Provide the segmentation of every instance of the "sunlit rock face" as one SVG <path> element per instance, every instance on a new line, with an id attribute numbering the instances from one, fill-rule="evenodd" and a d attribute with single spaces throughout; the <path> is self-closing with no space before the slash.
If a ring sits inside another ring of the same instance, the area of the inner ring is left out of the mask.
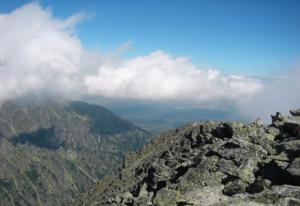
<path id="1" fill-rule="evenodd" d="M 300 205 L 300 143 L 299 130 L 300 118 L 298 110 L 292 110 L 290 116 L 285 117 L 278 113 L 272 116 L 272 124 L 266 125 L 260 120 L 247 124 L 236 122 L 196 122 L 163 134 L 155 139 L 141 150 L 126 157 L 123 163 L 123 167 L 118 176 L 104 179 L 96 184 L 91 190 L 76 201 L 72 205 L 157 205 L 161 206 L 198 205 Z"/>

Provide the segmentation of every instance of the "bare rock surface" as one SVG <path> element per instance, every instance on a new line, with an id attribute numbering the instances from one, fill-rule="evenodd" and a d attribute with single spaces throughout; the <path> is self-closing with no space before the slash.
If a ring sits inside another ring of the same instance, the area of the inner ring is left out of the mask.
<path id="1" fill-rule="evenodd" d="M 278 113 L 272 116 L 272 125 L 266 125 L 259 121 L 248 124 L 236 122 L 217 122 L 213 121 L 193 123 L 181 128 L 162 134 L 138 152 L 130 154 L 124 159 L 123 166 L 117 176 L 107 177 L 97 183 L 93 188 L 83 195 L 71 205 L 121 205 L 142 206 L 151 205 L 159 206 L 212 205 L 216 206 L 235 205 L 300 205 L 300 145 L 299 128 L 300 120 L 297 111 L 291 112 L 291 116 L 286 117 Z"/>

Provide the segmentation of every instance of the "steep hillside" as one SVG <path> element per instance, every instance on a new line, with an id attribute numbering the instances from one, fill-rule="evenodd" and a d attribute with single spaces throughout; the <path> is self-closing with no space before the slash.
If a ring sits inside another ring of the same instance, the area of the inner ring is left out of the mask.
<path id="1" fill-rule="evenodd" d="M 143 206 L 147 205 L 166 206 L 203 205 L 288 205 L 300 205 L 300 110 L 291 111 L 292 116 L 284 117 L 278 113 L 272 117 L 273 123 L 265 126 L 260 120 L 250 124 L 244 124 L 236 122 L 202 122 L 194 123 L 161 135 L 137 153 L 130 154 L 124 161 L 123 167 L 118 176 L 108 177 L 99 182 L 72 205 L 122 205 Z"/>
<path id="2" fill-rule="evenodd" d="M 66 201 L 70 201 L 86 189 L 88 185 L 92 184 L 105 175 L 115 173 L 125 153 L 132 150 L 136 150 L 148 140 L 149 134 L 145 131 L 140 129 L 102 107 L 81 102 L 53 101 L 38 101 L 34 103 L 26 100 L 4 102 L 1 108 L 0 117 L 0 205 L 60 205 Z"/>

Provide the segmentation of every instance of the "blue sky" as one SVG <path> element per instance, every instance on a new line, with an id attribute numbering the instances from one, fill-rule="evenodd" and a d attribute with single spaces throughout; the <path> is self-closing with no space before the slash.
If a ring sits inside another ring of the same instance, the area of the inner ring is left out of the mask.
<path id="1" fill-rule="evenodd" d="M 90 48 L 99 48 L 106 52 L 110 52 L 127 42 L 132 42 L 132 49 L 126 53 L 125 57 L 131 57 L 148 54 L 153 51 L 162 50 L 173 55 L 186 56 L 190 57 L 192 61 L 201 67 L 218 69 L 227 74 L 243 74 L 255 76 L 265 76 L 295 67 L 300 63 L 300 1 L 294 0 L 244 0 L 230 0 L 226 1 L 216 0 L 172 0 L 168 1 L 154 0 L 149 1 L 133 0 L 128 1 L 118 0 L 78 0 L 74 1 L 48 0 L 40 0 L 41 6 L 52 8 L 56 17 L 67 17 L 79 11 L 85 11 L 93 16 L 81 23 L 77 28 L 78 34 L 85 47 Z M 8 1 L 0 1 L 0 13 L 9 12 L 31 1 L 22 0 Z"/>

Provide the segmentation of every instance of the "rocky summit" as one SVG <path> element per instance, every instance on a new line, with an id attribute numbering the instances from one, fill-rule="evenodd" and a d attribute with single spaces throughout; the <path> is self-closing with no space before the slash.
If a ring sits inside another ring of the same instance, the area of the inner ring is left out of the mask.
<path id="1" fill-rule="evenodd" d="M 117 176 L 110 176 L 96 183 L 94 187 L 71 205 L 116 205 L 140 206 L 153 205 L 157 206 L 214 205 L 300 205 L 300 110 L 292 110 L 290 116 L 285 117 L 278 113 L 272 116 L 272 124 L 266 125 L 259 120 L 249 124 L 234 122 L 217 122 L 213 121 L 193 123 L 181 128 L 162 134 L 138 152 L 130 154 L 124 159 L 122 168 Z"/>
<path id="2" fill-rule="evenodd" d="M 9 101 L 2 104 L 0 112 L 0 206 L 29 206 L 33 205 L 44 206 L 63 205 L 64 202 L 73 200 L 89 186 L 105 175 L 116 173 L 125 153 L 131 150 L 136 150 L 149 139 L 149 133 L 135 126 L 102 107 L 81 102 L 72 102 L 61 100 L 57 101 L 45 100 L 35 100 L 20 99 L 13 101 Z"/>

